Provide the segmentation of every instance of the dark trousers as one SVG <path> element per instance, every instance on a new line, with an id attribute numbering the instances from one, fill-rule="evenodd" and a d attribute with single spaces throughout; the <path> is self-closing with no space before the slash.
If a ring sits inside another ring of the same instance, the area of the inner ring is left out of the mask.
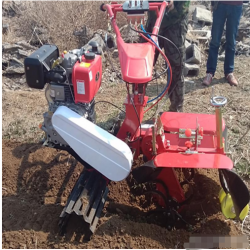
<path id="1" fill-rule="evenodd" d="M 185 89 L 185 85 L 184 77 L 183 73 L 185 65 L 185 40 L 188 27 L 187 28 L 188 22 L 188 18 L 186 17 L 180 22 L 176 24 L 172 25 L 165 30 L 164 31 L 160 31 L 160 35 L 165 37 L 172 41 L 177 47 L 179 49 L 179 53 L 177 50 L 171 43 L 163 39 L 159 38 L 159 47 L 163 48 L 172 68 L 172 83 L 169 90 L 168 94 L 170 99 L 171 104 L 168 111 L 177 112 L 182 112 L 183 108 L 184 97 Z M 147 24 L 146 30 L 151 33 L 153 28 L 151 24 Z M 159 53 L 156 49 L 155 61 L 158 57 Z"/>

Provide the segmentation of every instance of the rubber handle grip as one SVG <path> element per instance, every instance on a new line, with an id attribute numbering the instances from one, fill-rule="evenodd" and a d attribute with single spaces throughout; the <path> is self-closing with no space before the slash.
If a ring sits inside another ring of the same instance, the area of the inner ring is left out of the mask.
<path id="1" fill-rule="evenodd" d="M 105 4 L 103 2 L 100 7 L 100 10 L 104 12 L 107 11 L 103 8 Z"/>

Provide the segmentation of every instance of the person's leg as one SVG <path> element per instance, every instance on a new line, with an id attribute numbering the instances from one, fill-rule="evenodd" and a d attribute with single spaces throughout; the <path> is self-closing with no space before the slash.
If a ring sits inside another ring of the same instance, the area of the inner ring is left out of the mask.
<path id="1" fill-rule="evenodd" d="M 187 16 L 183 21 L 169 28 L 168 28 L 164 34 L 164 36 L 170 40 L 176 45 L 179 50 L 179 53 L 177 50 L 172 44 L 165 40 L 164 43 L 164 47 L 165 53 L 169 60 L 170 64 L 172 68 L 172 83 L 169 90 L 169 96 L 171 104 L 169 110 L 173 112 L 182 112 L 183 108 L 184 96 L 185 90 L 184 86 L 185 82 L 184 81 L 184 77 L 183 73 L 185 65 L 185 41 L 187 30 L 188 18 L 187 20 Z"/>
<path id="2" fill-rule="evenodd" d="M 223 4 L 218 4 L 217 8 L 213 12 L 213 20 L 212 29 L 211 36 L 212 34 L 212 39 L 210 43 L 208 60 L 207 61 L 207 73 L 214 75 L 215 71 L 216 71 L 218 56 L 218 52 L 220 45 L 222 35 L 226 19 L 227 5 Z"/>
<path id="3" fill-rule="evenodd" d="M 225 56 L 224 71 L 225 75 L 226 75 L 233 72 L 234 68 L 234 58 L 235 52 L 236 38 L 242 12 L 242 5 L 230 5 L 229 8 L 226 25 L 226 43 Z"/>

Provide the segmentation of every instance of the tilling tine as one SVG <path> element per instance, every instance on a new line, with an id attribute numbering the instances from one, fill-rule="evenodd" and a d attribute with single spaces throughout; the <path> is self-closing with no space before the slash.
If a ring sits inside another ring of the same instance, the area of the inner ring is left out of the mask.
<path id="1" fill-rule="evenodd" d="M 73 208 L 73 211 L 78 215 L 83 215 L 83 214 L 82 210 L 88 206 L 89 202 L 89 193 L 93 188 L 93 183 L 95 183 L 96 173 L 95 171 L 91 171 L 90 175 L 82 192 L 78 198 L 78 199 Z"/>
<path id="2" fill-rule="evenodd" d="M 92 223 L 90 227 L 91 232 L 93 232 L 94 233 L 96 229 L 97 224 L 99 220 L 101 213 L 106 201 L 109 190 L 107 186 L 102 196 L 100 203 L 98 205 L 97 209 L 96 214 Z"/>
<path id="3" fill-rule="evenodd" d="M 83 171 L 80 176 L 71 193 L 68 199 L 68 202 L 65 208 L 66 208 L 65 211 L 66 213 L 71 214 L 73 211 L 74 206 L 79 196 L 84 188 L 86 180 L 88 179 L 90 173 L 88 172 L 90 171 L 83 170 Z"/>
<path id="4" fill-rule="evenodd" d="M 89 190 L 85 190 L 87 191 L 86 194 L 88 195 L 81 197 L 81 198 L 83 205 L 81 211 L 83 216 L 86 222 L 87 215 L 93 204 L 96 198 L 97 199 L 98 199 L 97 195 L 98 193 L 98 189 L 102 190 L 101 189 L 100 184 L 101 177 L 102 178 L 100 174 L 98 172 L 98 176 L 96 176 L 94 181 L 91 186 Z M 85 204 L 84 203 L 84 199 L 86 203 L 87 202 L 89 203 Z M 106 185 L 105 186 L 106 188 Z"/>
<path id="5" fill-rule="evenodd" d="M 91 224 L 96 213 L 96 211 L 100 203 L 101 198 L 102 200 L 103 195 L 106 191 L 107 190 L 108 192 L 108 187 L 106 185 L 106 180 L 102 179 L 101 184 L 97 186 L 96 184 L 97 189 L 95 193 L 93 191 L 92 198 L 93 196 L 92 200 L 91 205 L 86 213 L 83 213 L 84 220 L 89 223 Z"/>

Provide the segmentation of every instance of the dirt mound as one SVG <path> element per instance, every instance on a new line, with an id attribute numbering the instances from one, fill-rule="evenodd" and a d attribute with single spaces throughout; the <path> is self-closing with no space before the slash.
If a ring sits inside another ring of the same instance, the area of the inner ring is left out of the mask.
<path id="1" fill-rule="evenodd" d="M 217 197 L 219 189 L 217 172 L 209 170 L 200 170 L 195 176 L 195 181 L 193 185 L 194 197 L 184 210 L 183 215 L 193 226 L 193 232 L 188 232 L 183 226 L 170 232 L 164 227 L 164 217 L 161 213 L 147 216 L 140 204 L 144 196 L 136 196 L 131 192 L 127 181 L 110 184 L 110 191 L 109 198 L 100 221 L 98 229 L 90 242 L 84 242 L 83 236 L 87 226 L 79 217 L 73 217 L 69 224 L 66 237 L 58 236 L 58 219 L 69 194 L 83 167 L 65 152 L 44 148 L 39 144 L 16 143 L 12 141 L 4 140 L 3 145 L 3 239 L 3 248 L 183 248 L 183 245 L 193 233 L 203 235 L 236 235 L 240 234 L 236 224 L 231 221 L 227 221 L 221 214 Z"/>

